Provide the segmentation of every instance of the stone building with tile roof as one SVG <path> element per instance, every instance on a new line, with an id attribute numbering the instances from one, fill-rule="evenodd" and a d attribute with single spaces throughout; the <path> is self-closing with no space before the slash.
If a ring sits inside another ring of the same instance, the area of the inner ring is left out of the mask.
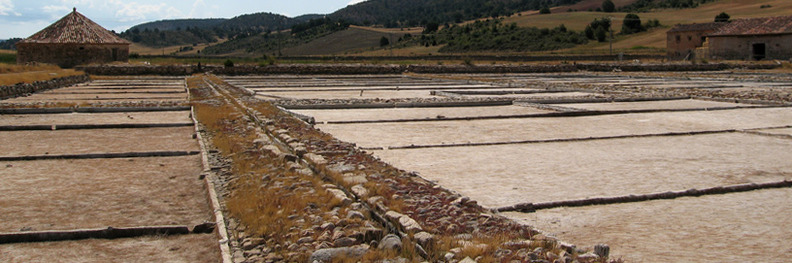
<path id="1" fill-rule="evenodd" d="M 704 46 L 707 40 L 707 35 L 716 31 L 727 23 L 719 22 L 713 22 L 709 23 L 678 24 L 666 33 L 667 35 L 667 56 L 671 59 L 682 59 L 686 58 L 691 59 L 696 49 Z"/>
<path id="2" fill-rule="evenodd" d="M 773 17 L 744 19 L 733 20 L 707 36 L 709 40 L 709 49 L 710 57 L 717 59 L 728 59 L 751 60 L 774 59 L 788 60 L 792 58 L 792 16 Z"/>
<path id="3" fill-rule="evenodd" d="M 122 39 L 76 11 L 76 7 L 71 13 L 44 29 L 17 43 L 17 64 L 24 64 L 32 62 L 54 64 L 66 68 L 85 64 L 108 63 L 116 61 L 126 62 L 128 59 L 130 42 Z"/>

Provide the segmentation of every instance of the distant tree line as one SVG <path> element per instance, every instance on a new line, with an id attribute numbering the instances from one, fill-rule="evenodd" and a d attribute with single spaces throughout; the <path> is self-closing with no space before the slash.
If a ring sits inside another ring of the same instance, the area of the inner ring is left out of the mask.
<path id="1" fill-rule="evenodd" d="M 336 18 L 341 18 L 362 25 L 372 25 L 376 24 L 391 28 L 402 27 L 424 26 L 430 23 L 444 24 L 449 23 L 460 23 L 464 21 L 488 17 L 494 18 L 513 15 L 518 12 L 530 10 L 537 10 L 555 6 L 573 4 L 581 0 L 495 0 L 491 1 L 469 0 L 369 0 L 337 11 L 329 16 Z"/>
<path id="2" fill-rule="evenodd" d="M 0 49 L 15 50 L 16 50 L 16 43 L 22 40 L 22 38 L 12 38 L 4 41 L 0 41 Z"/>
<path id="3" fill-rule="evenodd" d="M 652 9 L 667 8 L 675 8 L 679 9 L 688 8 L 694 8 L 700 5 L 705 3 L 717 1 L 718 0 L 636 0 L 636 1 L 628 5 L 619 8 L 616 10 L 623 12 L 647 12 Z"/>
<path id="4" fill-rule="evenodd" d="M 433 34 L 426 34 L 416 37 L 409 34 L 400 39 L 401 45 L 421 45 L 426 46 L 445 45 L 438 51 L 443 52 L 497 51 L 544 51 L 568 48 L 589 42 L 582 33 L 569 30 L 563 25 L 553 28 L 519 27 L 514 23 L 504 24 L 501 19 L 491 19 L 460 26 L 454 25 L 442 29 Z"/>

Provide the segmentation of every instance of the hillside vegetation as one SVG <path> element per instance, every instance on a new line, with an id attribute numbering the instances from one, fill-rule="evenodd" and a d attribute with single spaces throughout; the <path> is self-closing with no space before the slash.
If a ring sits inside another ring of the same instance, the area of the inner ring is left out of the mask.
<path id="1" fill-rule="evenodd" d="M 306 15 L 293 18 L 271 13 L 257 13 L 242 15 L 229 19 L 192 19 L 164 20 L 137 25 L 121 33 L 120 36 L 132 42 L 152 47 L 161 47 L 191 45 L 196 45 L 204 43 L 213 43 L 225 38 L 235 38 L 251 36 L 266 32 L 280 31 L 322 16 L 318 15 Z"/>
<path id="2" fill-rule="evenodd" d="M 566 5 L 575 3 L 581 0 L 496 0 L 490 1 L 468 0 L 371 0 L 341 9 L 329 15 L 334 18 L 347 20 L 359 25 L 366 25 L 375 24 L 387 27 L 399 27 L 424 26 L 431 24 L 460 23 L 464 21 L 490 17 L 509 16 L 520 11 L 531 10 L 537 10 L 544 7 Z"/>

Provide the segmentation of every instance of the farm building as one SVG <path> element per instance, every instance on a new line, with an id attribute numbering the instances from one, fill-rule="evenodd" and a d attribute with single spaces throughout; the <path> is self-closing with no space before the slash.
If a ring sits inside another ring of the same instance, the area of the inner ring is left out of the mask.
<path id="1" fill-rule="evenodd" d="M 667 32 L 667 56 L 671 59 L 691 59 L 696 49 L 703 47 L 707 39 L 707 35 L 714 32 L 726 24 L 722 22 L 713 22 L 709 23 L 679 24 L 675 26 Z"/>
<path id="2" fill-rule="evenodd" d="M 734 20 L 708 35 L 709 41 L 709 52 L 711 57 L 717 59 L 736 59 L 747 60 L 780 59 L 786 60 L 792 58 L 792 16 L 781 16 L 777 17 L 742 19 Z"/>
<path id="3" fill-rule="evenodd" d="M 128 61 L 129 47 L 130 43 L 92 21 L 83 15 L 77 12 L 75 8 L 71 13 L 44 29 L 17 43 L 17 64 L 23 64 L 33 62 L 54 64 L 66 68 L 82 64 L 101 63 L 107 63 L 115 61 Z"/>

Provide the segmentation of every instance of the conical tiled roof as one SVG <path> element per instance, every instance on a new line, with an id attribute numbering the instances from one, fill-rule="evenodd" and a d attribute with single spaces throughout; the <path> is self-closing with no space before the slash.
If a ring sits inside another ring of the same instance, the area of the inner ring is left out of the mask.
<path id="1" fill-rule="evenodd" d="M 77 12 L 75 8 L 71 13 L 44 29 L 21 41 L 18 43 L 77 44 L 129 44 L 129 42 L 117 36 L 99 25 L 83 15 Z"/>

